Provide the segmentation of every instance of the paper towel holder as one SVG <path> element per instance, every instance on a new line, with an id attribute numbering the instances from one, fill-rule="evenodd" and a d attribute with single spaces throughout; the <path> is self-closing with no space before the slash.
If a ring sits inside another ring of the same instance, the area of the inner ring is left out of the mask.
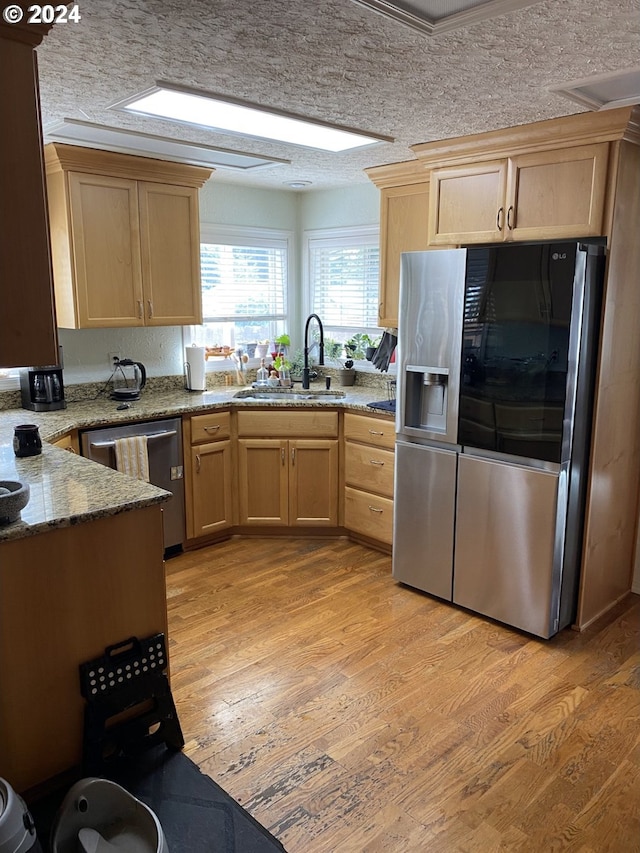
<path id="1" fill-rule="evenodd" d="M 185 390 L 201 392 L 206 390 L 206 371 L 204 353 L 204 348 L 198 347 L 194 344 L 193 347 L 186 347 L 186 353 L 187 357 L 184 362 L 185 382 Z M 201 350 L 202 354 L 202 365 L 196 365 L 198 369 L 195 376 L 193 375 L 192 366 L 188 356 L 189 350 Z"/>

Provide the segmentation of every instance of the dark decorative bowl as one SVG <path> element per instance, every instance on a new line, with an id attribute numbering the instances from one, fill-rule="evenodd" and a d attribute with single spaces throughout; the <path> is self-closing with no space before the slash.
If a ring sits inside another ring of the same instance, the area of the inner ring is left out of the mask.
<path id="1" fill-rule="evenodd" d="M 19 520 L 21 511 L 28 503 L 30 495 L 30 488 L 28 484 L 24 484 L 18 481 L 0 480 L 0 525 L 5 525 Z"/>

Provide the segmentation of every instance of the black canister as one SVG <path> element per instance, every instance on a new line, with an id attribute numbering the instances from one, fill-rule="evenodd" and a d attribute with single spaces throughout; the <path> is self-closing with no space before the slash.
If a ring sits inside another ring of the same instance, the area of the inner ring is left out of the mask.
<path id="1" fill-rule="evenodd" d="M 18 425 L 14 428 L 13 449 L 17 457 L 26 457 L 38 455 L 42 452 L 42 443 L 37 425 L 29 424 Z"/>

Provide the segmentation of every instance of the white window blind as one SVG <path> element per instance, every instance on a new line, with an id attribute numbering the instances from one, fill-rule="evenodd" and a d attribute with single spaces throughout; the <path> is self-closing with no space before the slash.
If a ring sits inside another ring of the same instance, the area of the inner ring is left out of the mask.
<path id="1" fill-rule="evenodd" d="M 379 268 L 379 240 L 377 228 L 359 228 L 327 232 L 307 232 L 309 296 L 311 310 L 319 314 L 326 328 L 332 331 L 338 338 L 343 339 L 358 331 L 376 331 L 378 314 Z"/>
<path id="2" fill-rule="evenodd" d="M 289 236 L 284 233 L 257 229 L 229 231 L 203 227 L 201 239 L 201 270 L 203 313 L 203 327 L 198 336 L 201 343 L 239 346 L 267 338 L 271 340 L 286 328 L 288 311 Z"/>

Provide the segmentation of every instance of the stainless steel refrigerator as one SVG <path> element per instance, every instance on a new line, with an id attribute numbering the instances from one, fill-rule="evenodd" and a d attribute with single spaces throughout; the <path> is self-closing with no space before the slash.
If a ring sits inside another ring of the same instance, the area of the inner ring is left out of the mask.
<path id="1" fill-rule="evenodd" d="M 583 241 L 504 245 L 409 253 L 402 255 L 399 320 L 393 561 L 393 576 L 400 582 L 546 639 L 573 621 L 579 580 L 594 381 L 596 369 L 605 249 L 600 243 Z"/>

